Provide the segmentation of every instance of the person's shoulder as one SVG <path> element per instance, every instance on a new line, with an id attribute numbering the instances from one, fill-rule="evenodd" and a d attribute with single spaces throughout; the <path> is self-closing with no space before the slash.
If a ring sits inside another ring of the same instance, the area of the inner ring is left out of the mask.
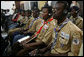
<path id="1" fill-rule="evenodd" d="M 70 16 L 69 19 L 72 19 L 73 17 L 74 16 Z"/>
<path id="2" fill-rule="evenodd" d="M 43 20 L 43 19 L 39 17 L 40 18 L 36 20 L 41 21 Z"/>
<path id="3" fill-rule="evenodd" d="M 30 18 L 29 19 L 29 20 L 33 20 L 35 18 L 32 17 Z"/>
<path id="4" fill-rule="evenodd" d="M 66 24 L 68 25 L 70 30 L 73 31 L 81 31 L 75 24 L 70 21 Z"/>
<path id="5" fill-rule="evenodd" d="M 68 22 L 69 26 L 68 24 L 69 28 L 69 29 L 72 35 L 73 33 L 74 37 L 76 35 L 80 35 L 82 38 L 83 33 L 84 32 L 73 23 L 70 21 Z"/>
<path id="6" fill-rule="evenodd" d="M 82 21 L 83 21 L 83 19 L 80 15 L 78 18 Z"/>
<path id="7" fill-rule="evenodd" d="M 44 21 L 44 20 L 40 18 L 35 21 L 35 22 L 39 24 L 43 21 Z"/>

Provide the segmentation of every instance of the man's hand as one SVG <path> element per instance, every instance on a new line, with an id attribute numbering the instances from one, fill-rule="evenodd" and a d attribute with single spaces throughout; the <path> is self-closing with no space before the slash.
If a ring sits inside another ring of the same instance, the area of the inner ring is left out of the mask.
<path id="1" fill-rule="evenodd" d="M 39 49 L 39 53 L 43 53 L 41 54 L 45 53 L 46 49 L 47 48 L 42 48 L 44 49 Z"/>
<path id="2" fill-rule="evenodd" d="M 23 44 L 23 48 L 30 48 L 30 44 Z"/>
<path id="3" fill-rule="evenodd" d="M 32 51 L 28 54 L 31 56 L 36 56 L 38 50 L 36 49 Z"/>
<path id="4" fill-rule="evenodd" d="M 30 56 L 43 56 L 43 54 L 40 54 L 39 50 L 37 49 L 34 50 L 29 53 Z"/>

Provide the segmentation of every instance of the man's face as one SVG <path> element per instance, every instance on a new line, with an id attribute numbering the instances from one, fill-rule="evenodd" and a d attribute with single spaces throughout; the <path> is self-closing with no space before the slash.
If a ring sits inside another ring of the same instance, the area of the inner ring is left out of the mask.
<path id="1" fill-rule="evenodd" d="M 42 15 L 43 19 L 46 19 L 48 16 L 48 9 L 47 8 L 43 8 L 42 11 Z"/>
<path id="2" fill-rule="evenodd" d="M 77 15 L 76 11 L 73 9 L 71 11 L 71 15 L 73 16 Z"/>
<path id="3" fill-rule="evenodd" d="M 37 18 L 38 14 L 38 13 L 35 9 L 33 12 L 32 10 L 33 17 Z"/>
<path id="4" fill-rule="evenodd" d="M 59 19 L 60 19 L 63 13 L 64 7 L 63 8 L 64 4 L 62 3 L 57 3 L 54 9 L 55 9 L 54 13 L 53 14 L 53 18 L 58 20 Z"/>

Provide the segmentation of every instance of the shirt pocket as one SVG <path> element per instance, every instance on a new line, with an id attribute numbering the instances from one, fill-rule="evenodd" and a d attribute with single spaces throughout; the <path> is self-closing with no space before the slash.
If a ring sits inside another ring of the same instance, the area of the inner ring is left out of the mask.
<path id="1" fill-rule="evenodd" d="M 69 41 L 69 34 L 67 34 L 61 35 L 63 34 L 59 35 L 59 40 L 61 44 L 67 45 Z"/>

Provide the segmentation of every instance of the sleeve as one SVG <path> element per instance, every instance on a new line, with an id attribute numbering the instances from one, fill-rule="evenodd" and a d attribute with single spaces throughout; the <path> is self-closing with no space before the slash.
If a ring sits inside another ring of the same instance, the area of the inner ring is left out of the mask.
<path id="1" fill-rule="evenodd" d="M 34 22 L 32 26 L 28 31 L 29 32 L 36 32 L 36 28 L 37 22 Z"/>
<path id="2" fill-rule="evenodd" d="M 26 24 L 27 24 L 28 20 L 28 18 L 26 16 L 25 19 L 23 23 Z"/>
<path id="3" fill-rule="evenodd" d="M 22 28 L 25 30 L 29 28 L 29 25 L 31 21 L 31 19 L 29 19 L 27 25 L 26 23 L 25 27 Z"/>
<path id="4" fill-rule="evenodd" d="M 14 28 L 16 29 L 12 29 L 8 31 L 8 34 L 12 34 L 14 32 L 18 31 L 19 33 L 20 29 L 21 28 Z"/>
<path id="5" fill-rule="evenodd" d="M 79 25 L 80 29 L 83 30 L 83 21 L 82 19 Z"/>
<path id="6" fill-rule="evenodd" d="M 78 56 L 83 56 L 83 43 L 82 43 L 79 54 Z"/>
<path id="7" fill-rule="evenodd" d="M 80 31 L 75 31 L 77 32 L 73 32 L 72 35 L 71 48 L 71 50 L 68 54 L 68 56 L 78 56 L 82 42 L 82 32 Z"/>
<path id="8" fill-rule="evenodd" d="M 51 43 L 53 38 L 53 29 L 49 30 L 48 30 L 42 40 L 42 42 L 43 42 L 47 45 Z"/>
<path id="9" fill-rule="evenodd" d="M 25 19 L 21 19 L 20 22 L 20 23 L 24 23 Z"/>

